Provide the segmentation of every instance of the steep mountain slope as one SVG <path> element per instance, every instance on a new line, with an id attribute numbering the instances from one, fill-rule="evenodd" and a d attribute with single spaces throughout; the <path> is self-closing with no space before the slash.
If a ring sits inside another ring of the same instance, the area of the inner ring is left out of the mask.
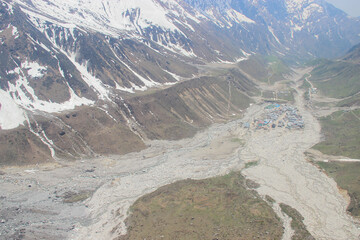
<path id="1" fill-rule="evenodd" d="M 325 95 L 330 97 L 339 98 L 347 98 L 342 102 L 340 102 L 340 105 L 349 106 L 353 104 L 359 104 L 360 82 L 360 69 L 359 65 L 360 63 L 359 44 L 350 50 L 345 56 L 337 60 L 320 60 L 316 63 L 315 67 L 311 73 L 310 81 L 314 83 L 315 87 L 319 88 L 320 92 Z"/>
<path id="2" fill-rule="evenodd" d="M 251 95 L 256 94 L 256 86 L 249 80 L 249 76 L 233 70 L 215 78 L 210 77 L 197 78 L 199 73 L 196 65 L 212 62 L 243 62 L 244 66 L 254 64 L 249 57 L 256 54 L 273 55 L 280 57 L 289 56 L 296 59 L 314 56 L 336 56 L 360 40 L 360 20 L 350 17 L 321 0 L 292 1 L 288 0 L 267 1 L 233 0 L 222 1 L 182 0 L 143 0 L 139 1 L 121 0 L 54 1 L 36 0 L 0 0 L 0 116 L 1 162 L 10 162 L 22 158 L 25 162 L 34 160 L 41 161 L 56 157 L 73 158 L 98 154 L 120 154 L 145 148 L 145 139 L 173 139 L 189 136 L 199 129 L 213 122 L 229 119 L 234 114 L 238 114 L 249 104 Z M 236 96 L 230 92 L 235 90 Z M 30 153 L 25 156 L 25 150 Z"/>
<path id="3" fill-rule="evenodd" d="M 256 23 L 263 34 L 268 35 L 268 43 L 272 50 L 277 49 L 283 53 L 305 57 L 311 56 L 322 57 L 331 57 L 338 56 L 360 41 L 358 34 L 359 19 L 352 18 L 340 10 L 322 0 L 279 0 L 271 1 L 261 0 L 257 1 L 247 0 L 232 0 L 224 1 L 216 0 L 212 1 L 196 0 L 185 0 L 190 4 L 203 10 L 203 12 L 210 14 L 217 11 L 223 16 L 227 16 L 229 9 L 243 14 Z M 349 26 L 358 27 L 356 29 Z"/>
<path id="4" fill-rule="evenodd" d="M 30 2 L 18 0 L 23 10 L 31 16 L 33 21 L 40 20 L 54 22 L 58 25 L 64 26 L 63 22 L 71 25 L 117 38 L 126 38 L 135 39 L 147 45 L 151 48 L 159 49 L 159 47 L 187 57 L 200 57 L 205 59 L 218 60 L 214 54 L 214 50 L 222 51 L 232 47 L 230 46 L 219 46 L 222 38 L 208 30 L 215 31 L 214 26 L 207 17 L 201 14 L 187 5 L 173 0 L 162 1 L 158 0 L 126 1 L 104 1 L 100 0 L 85 2 L 81 1 L 77 2 L 52 1 L 51 4 L 47 2 L 39 0 Z M 241 51 L 235 49 L 236 44 L 232 44 L 235 55 L 241 55 Z M 249 23 L 235 18 L 233 21 L 244 23 Z M 206 24 L 210 23 L 211 26 L 204 26 L 202 23 Z M 213 40 L 217 45 L 211 44 Z M 227 50 L 228 54 L 232 52 Z"/>
<path id="5" fill-rule="evenodd" d="M 115 99 L 113 103 L 79 108 L 55 114 L 29 115 L 28 128 L 22 127 L 12 130 L 0 131 L 0 164 L 21 164 L 38 163 L 54 158 L 74 159 L 86 156 L 93 156 L 99 154 L 121 154 L 140 150 L 146 147 L 144 141 L 148 139 L 167 139 L 172 140 L 192 136 L 199 130 L 215 122 L 221 122 L 240 116 L 242 112 L 252 101 L 250 97 L 256 92 L 256 86 L 246 76 L 234 69 L 219 77 L 203 77 L 183 82 L 171 87 L 152 93 L 125 99 Z M 40 145 L 43 153 L 40 157 L 39 155 L 38 145 Z M 23 131 L 33 138 L 18 136 L 24 136 Z M 32 143 L 37 139 L 37 144 Z"/>
<path id="6" fill-rule="evenodd" d="M 360 65 L 360 44 L 359 44 L 355 46 L 351 49 L 349 51 L 345 56 L 343 59 L 345 61 L 353 62 L 354 63 L 359 63 Z"/>
<path id="7" fill-rule="evenodd" d="M 198 0 L 169 0 L 115 1 L 102 0 L 90 1 L 62 1 L 58 0 L 49 2 L 41 0 L 15 0 L 21 5 L 23 10 L 32 17 L 32 20 L 39 19 L 52 22 L 62 26 L 75 26 L 115 37 L 123 36 L 133 38 L 139 38 L 143 41 L 155 43 L 175 52 L 188 56 L 192 56 L 212 58 L 212 60 L 233 58 L 241 56 L 241 51 L 237 50 L 233 54 L 225 49 L 239 48 L 246 52 L 261 52 L 278 51 L 289 54 L 305 56 L 328 57 L 338 56 L 352 46 L 360 41 L 359 32 L 360 20 L 352 18 L 323 0 L 280 0 L 272 1 L 232 0 L 224 1 L 216 0 L 212 1 Z M 221 42 L 227 38 L 231 41 L 221 46 Z M 210 56 L 215 54 L 214 49 L 222 53 L 217 56 Z"/>

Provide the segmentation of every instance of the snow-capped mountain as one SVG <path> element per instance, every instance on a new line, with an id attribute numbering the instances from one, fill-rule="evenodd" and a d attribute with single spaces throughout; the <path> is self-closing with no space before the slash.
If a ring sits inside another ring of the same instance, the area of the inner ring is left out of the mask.
<path id="1" fill-rule="evenodd" d="M 252 54 L 269 54 L 293 59 L 338 56 L 360 41 L 360 20 L 349 16 L 322 0 L 162 0 L 0 0 L 0 119 L 1 135 L 8 129 L 6 137 L 0 135 L 0 141 L 4 141 L 12 135 L 14 143 L 26 138 L 28 146 L 42 146 L 29 151 L 42 153 L 43 158 L 51 156 L 87 155 L 100 152 L 98 143 L 91 144 L 86 129 L 74 130 L 77 123 L 66 111 L 81 111 L 85 108 L 97 109 L 93 116 L 106 116 L 118 124 L 118 129 L 128 129 L 120 133 L 112 130 L 112 134 L 134 134 L 134 141 L 141 142 L 148 135 L 161 139 L 162 134 L 151 132 L 142 121 L 144 116 L 136 115 L 137 110 L 156 119 L 155 114 L 134 103 L 130 104 L 134 98 L 141 102 L 135 93 L 153 88 L 167 88 L 197 75 L 198 71 L 194 65 L 209 62 L 232 62 L 244 60 Z M 189 107 L 183 115 L 172 112 L 181 105 L 168 98 L 170 106 L 163 106 L 172 116 L 182 122 L 201 122 L 199 116 L 189 120 Z M 110 124 L 97 135 L 110 136 Z M 240 82 L 247 81 L 245 76 L 237 75 Z M 211 115 L 209 105 L 203 116 Z M 249 90 L 248 85 L 239 87 L 242 91 Z M 196 96 L 187 92 L 181 98 Z M 101 153 L 113 153 L 114 148 Z M 26 137 L 19 137 L 20 130 Z M 95 121 L 96 117 L 85 120 Z M 66 112 L 67 117 L 61 117 Z"/>
<path id="2" fill-rule="evenodd" d="M 227 16 L 228 9 L 238 12 L 251 19 L 260 27 L 262 32 L 268 36 L 267 43 L 268 41 L 272 51 L 279 51 L 284 54 L 299 55 L 302 57 L 310 56 L 317 57 L 338 57 L 359 41 L 359 19 L 350 17 L 345 13 L 323 0 L 275 0 L 271 1 L 261 0 L 241 0 L 217 1 L 185 0 L 190 4 L 202 10 L 202 12 L 220 11 L 220 15 Z"/>

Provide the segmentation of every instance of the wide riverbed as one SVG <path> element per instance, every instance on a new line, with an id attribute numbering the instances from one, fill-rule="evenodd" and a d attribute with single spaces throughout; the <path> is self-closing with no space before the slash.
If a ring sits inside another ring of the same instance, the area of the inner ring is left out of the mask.
<path id="1" fill-rule="evenodd" d="M 233 170 L 241 170 L 248 161 L 259 161 L 258 165 L 243 170 L 244 175 L 260 184 L 258 191 L 262 196 L 269 195 L 279 203 L 285 203 L 295 208 L 304 216 L 307 227 L 316 239 L 331 239 L 342 240 L 358 239 L 360 232 L 352 218 L 346 214 L 347 202 L 338 191 L 336 183 L 305 160 L 304 152 L 320 140 L 320 126 L 318 122 L 304 106 L 303 100 L 300 94 L 296 98 L 296 105 L 304 118 L 306 126 L 304 130 L 291 130 L 280 128 L 273 130 L 249 130 L 241 127 L 241 122 L 251 121 L 264 112 L 264 105 L 254 105 L 248 108 L 243 119 L 223 124 L 216 124 L 192 138 L 178 141 L 153 141 L 148 149 L 138 153 L 133 153 L 122 156 L 105 157 L 69 163 L 68 162 L 23 168 L 16 167 L 4 169 L 5 175 L 0 176 L 0 238 L 10 239 L 11 236 L 22 236 L 26 239 L 111 239 L 126 231 L 124 222 L 130 206 L 140 197 L 164 185 L 186 178 L 201 179 L 223 174 Z M 68 194 L 86 193 L 93 192 L 91 197 L 84 202 L 64 203 L 63 198 Z M 285 222 L 285 239 L 290 239 L 292 232 L 286 219 L 282 217 Z M 246 146 L 242 145 L 240 139 L 244 140 Z M 292 80 L 297 81 L 299 75 Z"/>

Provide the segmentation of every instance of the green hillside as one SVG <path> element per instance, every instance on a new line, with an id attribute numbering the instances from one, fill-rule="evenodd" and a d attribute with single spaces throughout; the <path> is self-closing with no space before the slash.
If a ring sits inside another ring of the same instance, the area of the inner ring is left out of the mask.
<path id="1" fill-rule="evenodd" d="M 336 112 L 329 116 L 324 117 L 319 120 L 322 126 L 322 132 L 325 138 L 324 141 L 314 146 L 314 148 L 328 155 L 343 156 L 360 159 L 360 109 L 357 110 L 344 112 L 344 111 Z"/>
<path id="2" fill-rule="evenodd" d="M 232 173 L 228 175 L 199 181 L 191 180 L 186 180 L 165 186 L 148 195 L 141 198 L 132 206 L 130 218 L 127 221 L 128 227 L 128 231 L 127 235 L 119 237 L 118 240 L 149 239 L 222 239 L 226 240 L 241 239 L 261 239 L 266 240 L 281 239 L 283 232 L 282 223 L 273 210 L 256 192 L 248 189 L 250 184 L 238 173 Z"/>
<path id="3" fill-rule="evenodd" d="M 358 64 L 349 62 L 339 61 L 322 60 L 319 65 L 316 66 L 311 73 L 310 81 L 318 88 L 320 92 L 326 96 L 336 98 L 343 98 L 351 96 L 359 92 L 360 90 L 360 67 Z"/>

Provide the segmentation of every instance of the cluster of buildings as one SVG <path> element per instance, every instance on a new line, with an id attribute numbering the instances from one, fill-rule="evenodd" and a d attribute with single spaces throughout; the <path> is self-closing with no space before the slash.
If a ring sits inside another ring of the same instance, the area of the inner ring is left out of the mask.
<path id="1" fill-rule="evenodd" d="M 296 107 L 284 104 L 272 104 L 265 107 L 265 112 L 260 118 L 256 119 L 251 123 L 244 123 L 244 128 L 267 129 L 273 129 L 278 127 L 280 128 L 297 129 L 301 129 L 305 127 L 304 121 L 297 108 Z"/>

